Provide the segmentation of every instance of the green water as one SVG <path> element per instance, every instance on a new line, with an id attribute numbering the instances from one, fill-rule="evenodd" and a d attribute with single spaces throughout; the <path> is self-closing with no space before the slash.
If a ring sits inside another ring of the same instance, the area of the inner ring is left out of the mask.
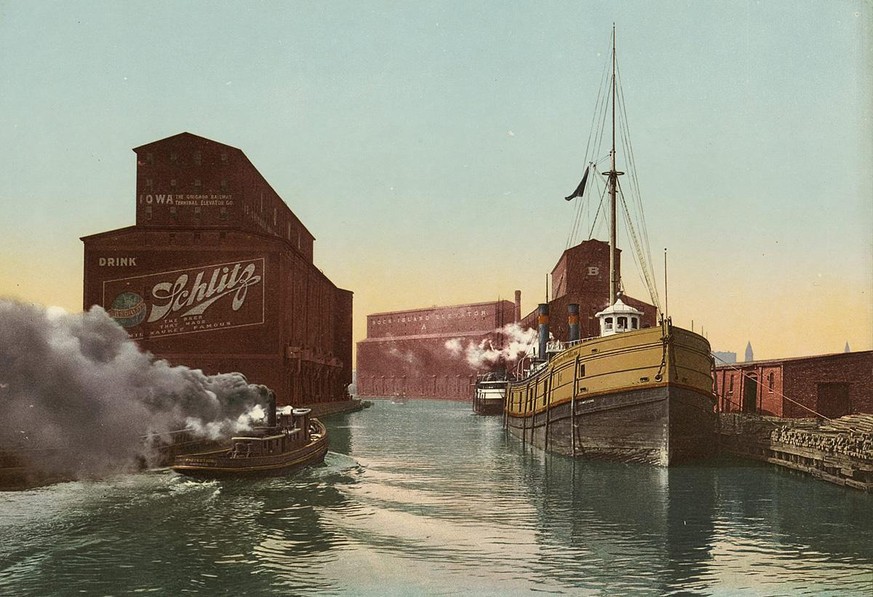
<path id="1" fill-rule="evenodd" d="M 415 595 L 419 594 L 508 595 L 536 592 L 582 595 L 685 594 L 744 595 L 873 595 L 873 496 L 760 465 L 727 461 L 669 469 L 577 461 L 529 449 L 503 433 L 500 417 L 477 417 L 464 404 L 430 401 L 396 404 L 385 400 L 362 412 L 328 420 L 331 446 L 325 465 L 286 477 L 252 481 L 193 481 L 168 471 L 122 476 L 102 481 L 66 483 L 24 492 L 0 492 L 0 595 L 281 594 Z"/>

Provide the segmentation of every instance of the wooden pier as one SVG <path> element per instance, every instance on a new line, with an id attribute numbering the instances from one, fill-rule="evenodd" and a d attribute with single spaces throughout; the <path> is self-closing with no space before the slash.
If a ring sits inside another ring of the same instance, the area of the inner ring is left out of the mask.
<path id="1" fill-rule="evenodd" d="M 854 414 L 831 420 L 807 419 L 788 419 L 741 413 L 721 413 L 719 417 L 719 443 L 721 452 L 758 460 L 809 474 L 825 481 L 873 493 L 873 414 Z"/>

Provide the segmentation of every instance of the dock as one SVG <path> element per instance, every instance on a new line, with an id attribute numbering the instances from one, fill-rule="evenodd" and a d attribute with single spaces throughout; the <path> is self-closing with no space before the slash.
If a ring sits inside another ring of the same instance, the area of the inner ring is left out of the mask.
<path id="1" fill-rule="evenodd" d="M 332 401 L 330 402 L 320 402 L 308 403 L 302 406 L 311 409 L 313 417 L 323 419 L 331 416 L 347 414 L 360 411 L 370 406 L 369 401 L 352 398 L 354 399 Z"/>
<path id="2" fill-rule="evenodd" d="M 721 413 L 719 417 L 719 444 L 721 452 L 766 462 L 811 475 L 816 478 L 836 484 L 873 493 L 873 414 L 855 414 L 833 419 L 790 419 L 762 416 L 745 413 Z"/>

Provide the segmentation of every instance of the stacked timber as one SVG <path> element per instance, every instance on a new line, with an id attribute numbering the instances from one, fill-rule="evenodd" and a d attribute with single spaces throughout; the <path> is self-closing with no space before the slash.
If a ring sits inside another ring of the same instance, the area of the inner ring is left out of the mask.
<path id="1" fill-rule="evenodd" d="M 720 418 L 720 444 L 723 452 L 764 461 L 794 470 L 800 471 L 830 482 L 867 491 L 873 491 L 873 414 L 850 415 L 837 419 L 824 421 L 813 419 L 784 419 L 737 413 L 723 413 Z"/>
<path id="2" fill-rule="evenodd" d="M 772 431 L 771 436 L 773 443 L 785 445 L 827 453 L 843 455 L 862 460 L 873 461 L 873 415 L 867 414 L 856 414 L 829 421 L 813 428 L 795 427 L 791 425 L 784 425 Z"/>

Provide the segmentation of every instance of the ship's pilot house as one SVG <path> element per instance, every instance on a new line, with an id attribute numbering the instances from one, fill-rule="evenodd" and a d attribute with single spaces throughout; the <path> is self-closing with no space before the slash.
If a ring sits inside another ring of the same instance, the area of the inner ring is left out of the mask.
<path id="1" fill-rule="evenodd" d="M 619 297 L 613 305 L 597 313 L 596 316 L 600 322 L 600 336 L 607 336 L 619 333 L 640 329 L 643 312 L 625 304 Z"/>

